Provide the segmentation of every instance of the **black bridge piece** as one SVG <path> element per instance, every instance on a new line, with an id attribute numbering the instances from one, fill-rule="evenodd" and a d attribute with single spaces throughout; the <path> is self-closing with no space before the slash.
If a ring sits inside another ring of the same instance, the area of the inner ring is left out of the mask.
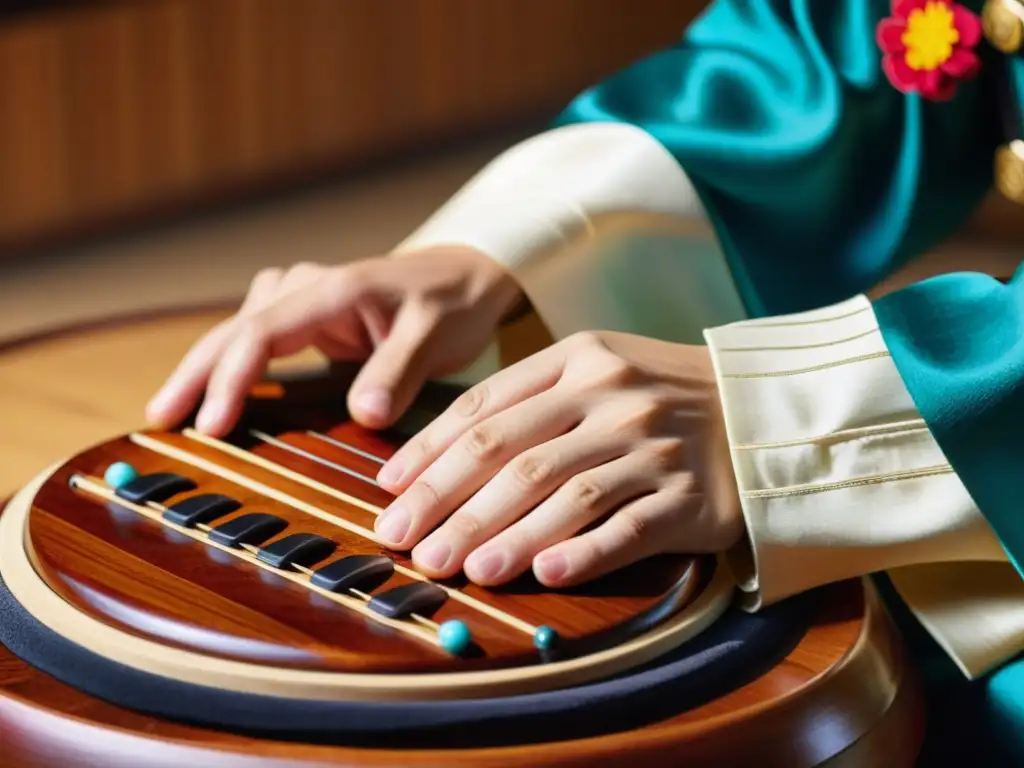
<path id="1" fill-rule="evenodd" d="M 436 584 L 425 582 L 418 582 L 394 588 L 373 596 L 368 605 L 370 609 L 388 618 L 399 619 L 407 618 L 412 613 L 428 616 L 439 608 L 447 600 L 447 593 Z"/>
<path id="2" fill-rule="evenodd" d="M 344 557 L 314 571 L 310 579 L 310 584 L 325 590 L 335 592 L 342 592 L 354 587 L 365 592 L 373 589 L 387 581 L 394 573 L 394 562 L 384 555 L 361 554 Z"/>
<path id="3" fill-rule="evenodd" d="M 241 507 L 241 503 L 229 497 L 219 494 L 202 494 L 186 498 L 167 508 L 163 515 L 164 520 L 188 528 L 192 528 L 200 524 L 204 524 L 233 512 Z"/>
<path id="4" fill-rule="evenodd" d="M 284 519 L 268 513 L 251 513 L 240 516 L 211 529 L 208 533 L 209 538 L 216 543 L 228 547 L 238 547 L 242 544 L 257 545 L 281 532 L 287 527 L 287 523 Z"/>
<path id="5" fill-rule="evenodd" d="M 188 478 L 172 473 L 156 473 L 141 476 L 116 489 L 115 494 L 119 497 L 133 503 L 142 504 L 149 502 L 155 502 L 159 503 L 177 494 L 197 489 L 196 483 Z"/>
<path id="6" fill-rule="evenodd" d="M 284 569 L 295 565 L 308 567 L 330 555 L 336 547 L 335 542 L 313 533 L 296 533 L 277 540 L 257 551 L 257 559 L 275 568 Z"/>

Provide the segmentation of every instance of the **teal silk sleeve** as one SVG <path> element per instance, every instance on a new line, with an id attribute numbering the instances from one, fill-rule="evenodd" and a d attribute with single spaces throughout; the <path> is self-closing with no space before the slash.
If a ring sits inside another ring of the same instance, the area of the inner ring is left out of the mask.
<path id="1" fill-rule="evenodd" d="M 936 101 L 898 91 L 885 75 L 875 29 L 893 10 L 886 0 L 716 0 L 687 30 L 678 45 L 647 58 L 579 95 L 555 122 L 560 125 L 582 122 L 627 122 L 643 129 L 670 151 L 692 181 L 712 221 L 741 294 L 752 317 L 796 312 L 833 304 L 870 289 L 909 258 L 924 252 L 956 231 L 992 186 L 992 157 L 1003 136 L 999 102 L 1009 69 L 1019 65 L 981 46 L 982 75 L 960 83 L 952 100 Z M 944 452 L 1013 558 L 1024 565 L 1024 513 L 1016 509 L 1019 497 L 1010 487 L 1024 472 L 1024 276 L 1007 285 L 978 274 L 959 274 L 926 281 L 876 303 L 879 319 L 896 364 Z M 981 1 L 963 4 L 977 13 Z"/>
<path id="2" fill-rule="evenodd" d="M 907 258 L 920 253 L 953 233 L 989 188 L 998 121 L 986 75 L 961 83 L 952 102 L 931 102 L 897 91 L 884 76 L 874 30 L 891 9 L 885 0 L 716 0 L 686 31 L 678 45 L 644 59 L 579 95 L 555 122 L 559 125 L 596 121 L 629 123 L 645 130 L 673 154 L 692 181 L 712 221 L 748 311 L 755 316 L 798 311 L 837 302 L 870 288 Z"/>
<path id="3" fill-rule="evenodd" d="M 875 309 L 886 344 L 921 414 L 951 464 L 1022 575 L 1024 562 L 1024 512 L 1020 487 L 1024 480 L 1024 267 L 1006 284 L 982 274 L 958 273 L 933 278 L 888 295 L 875 302 Z"/>

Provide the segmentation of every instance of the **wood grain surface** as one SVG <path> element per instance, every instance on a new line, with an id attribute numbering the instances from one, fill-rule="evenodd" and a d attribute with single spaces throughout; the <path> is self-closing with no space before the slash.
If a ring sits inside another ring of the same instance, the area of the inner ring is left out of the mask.
<path id="1" fill-rule="evenodd" d="M 91 327 L 87 322 L 64 333 L 46 333 L 41 337 L 0 350 L 0 485 L 0 495 L 8 496 L 52 462 L 104 440 L 145 426 L 144 405 L 196 339 L 231 311 L 224 309 L 146 318 L 135 315 L 126 323 L 120 320 L 112 325 L 108 317 Z M 320 360 L 309 354 L 294 361 L 284 361 L 283 366 L 316 364 Z"/>
<path id="2" fill-rule="evenodd" d="M 579 90 L 649 52 L 677 41 L 689 20 L 705 5 L 704 0 L 644 0 L 629 4 L 607 0 L 92 0 L 20 15 L 0 22 L 0 254 L 256 194 L 366 167 L 401 154 L 481 135 L 510 124 L 542 125 Z"/>
<path id="3" fill-rule="evenodd" d="M 215 522 L 220 523 L 257 511 L 277 515 L 289 526 L 266 544 L 298 532 L 320 534 L 339 545 L 335 553 L 318 566 L 351 554 L 385 555 L 407 569 L 416 570 L 407 554 L 384 549 L 371 540 L 244 486 L 120 438 L 83 452 L 61 468 L 36 498 L 30 522 L 30 545 L 49 584 L 83 612 L 143 637 L 226 658 L 302 668 L 367 672 L 455 671 L 541 663 L 531 635 L 451 598 L 430 618 L 439 623 L 455 618 L 467 623 L 482 651 L 478 656 L 461 659 L 408 635 L 393 632 L 369 619 L 248 563 L 223 557 L 203 543 L 174 536 L 173 531 L 128 510 L 69 487 L 68 481 L 75 473 L 99 478 L 113 462 L 126 461 L 143 474 L 172 472 L 192 479 L 199 488 L 167 499 L 166 505 L 200 493 L 221 493 L 242 503 L 239 510 Z M 447 580 L 444 585 L 531 626 L 550 625 L 569 645 L 631 623 L 632 628 L 615 633 L 603 645 L 616 645 L 658 623 L 640 620 L 648 613 L 665 619 L 692 599 L 708 580 L 688 557 L 668 556 L 648 560 L 567 593 L 547 591 L 529 575 L 500 590 L 483 589 L 461 579 Z M 153 433 L 150 437 L 290 496 L 372 533 L 373 513 L 174 433 Z M 362 500 L 387 501 L 378 488 L 265 444 L 258 455 Z M 349 428 L 325 429 L 324 434 L 345 436 L 356 449 L 381 449 Z M 307 438 L 304 444 L 326 459 L 348 461 L 340 450 L 324 450 Z M 416 581 L 398 572 L 373 593 Z M 295 430 L 306 425 L 295 415 Z"/>

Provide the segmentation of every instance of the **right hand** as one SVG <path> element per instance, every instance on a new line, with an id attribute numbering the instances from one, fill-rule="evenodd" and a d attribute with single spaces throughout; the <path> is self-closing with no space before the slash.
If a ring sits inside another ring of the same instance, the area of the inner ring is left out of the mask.
<path id="1" fill-rule="evenodd" d="M 312 345 L 333 360 L 365 362 L 348 394 L 349 411 L 358 422 L 377 430 L 391 425 L 409 407 L 427 379 L 456 373 L 483 353 L 501 319 L 523 298 L 517 284 L 504 269 L 487 256 L 469 248 L 442 247 L 403 257 L 379 257 L 339 266 L 299 264 L 287 270 L 269 269 L 257 274 L 238 313 L 211 330 L 194 345 L 147 407 L 147 419 L 155 425 L 169 427 L 182 421 L 203 398 L 195 428 L 210 435 L 227 434 L 239 418 L 247 392 L 259 380 L 271 358 L 293 355 Z"/>

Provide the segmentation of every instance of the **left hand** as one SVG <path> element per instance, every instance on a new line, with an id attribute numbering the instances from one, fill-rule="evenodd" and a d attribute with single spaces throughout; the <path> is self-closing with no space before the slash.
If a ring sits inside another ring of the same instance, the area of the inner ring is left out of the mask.
<path id="1" fill-rule="evenodd" d="M 398 550 L 410 550 L 416 566 L 430 578 L 447 578 L 463 570 L 470 580 L 487 587 L 505 583 L 532 568 L 538 581 L 550 587 L 570 587 L 660 552 L 720 552 L 740 540 L 743 524 L 712 364 L 707 349 L 619 333 L 600 332 L 574 335 L 502 371 L 464 393 L 447 411 L 399 450 L 377 475 L 380 485 L 399 496 L 377 521 L 375 529 L 383 544 Z"/>

